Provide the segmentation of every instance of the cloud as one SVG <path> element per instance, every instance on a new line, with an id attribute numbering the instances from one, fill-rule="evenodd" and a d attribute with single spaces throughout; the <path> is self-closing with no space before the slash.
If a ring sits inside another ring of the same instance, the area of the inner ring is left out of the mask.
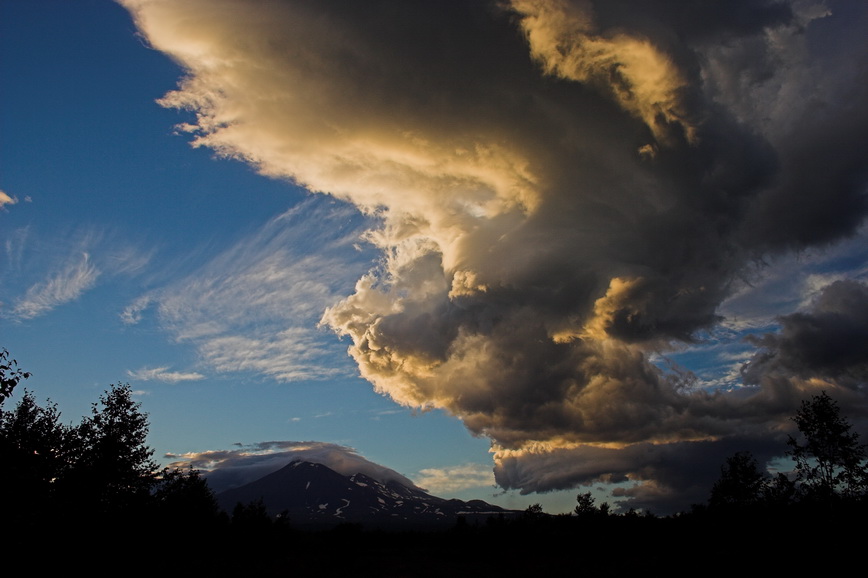
<path id="1" fill-rule="evenodd" d="M 299 460 L 322 464 L 345 476 L 361 473 L 384 483 L 395 481 L 411 488 L 417 487 L 411 480 L 389 468 L 369 461 L 352 448 L 330 443 L 320 442 L 272 441 L 259 443 L 234 450 L 222 450 L 191 453 L 179 455 L 168 453 L 166 457 L 176 459 L 169 467 L 192 467 L 201 471 L 215 492 L 243 485 L 275 471 L 295 460 Z"/>
<path id="2" fill-rule="evenodd" d="M 828 285 L 837 280 L 851 279 L 862 280 L 868 279 L 868 231 L 863 227 L 858 233 L 833 246 L 806 249 L 794 254 L 786 254 L 768 257 L 760 263 L 755 271 L 751 272 L 734 284 L 731 294 L 720 306 L 719 311 L 727 328 L 738 331 L 750 329 L 767 329 L 776 323 L 779 317 L 808 305 Z"/>
<path id="3" fill-rule="evenodd" d="M 656 512 L 678 512 L 693 504 L 704 503 L 708 498 L 710 489 L 719 476 L 721 464 L 734 453 L 749 447 L 759 463 L 765 464 L 780 454 L 781 444 L 786 445 L 786 435 L 779 433 L 774 437 L 737 434 L 718 440 L 689 441 L 664 444 L 639 443 L 620 449 L 584 445 L 553 450 L 526 451 L 520 452 L 500 451 L 495 454 L 495 474 L 500 485 L 507 489 L 520 489 L 522 494 L 569 489 L 581 484 L 585 486 L 610 485 L 616 506 L 622 501 L 628 507 Z"/>
<path id="4" fill-rule="evenodd" d="M 756 262 L 841 242 L 857 233 L 866 216 L 868 125 L 866 7 L 859 3 L 740 0 L 733 3 L 535 0 L 504 2 L 288 2 L 124 0 L 145 38 L 185 67 L 185 78 L 160 103 L 189 111 L 193 143 L 248 162 L 261 172 L 342 199 L 372 218 L 366 238 L 383 256 L 345 295 L 322 291 L 310 302 L 327 306 L 322 323 L 350 341 L 350 354 L 373 387 L 406 407 L 445 410 L 494 443 L 497 482 L 504 487 L 540 492 L 598 479 L 640 480 L 624 497 L 672 503 L 672 492 L 690 487 L 695 447 L 724 448 L 735 438 L 762 449 L 778 437 L 801 397 L 815 391 L 804 382 L 759 380 L 729 391 L 703 388 L 685 372 L 660 369 L 656 356 L 694 346 L 724 323 L 720 307 L 757 271 Z M 206 354 L 223 366 L 224 351 L 253 350 L 241 342 L 219 347 L 221 315 L 178 306 L 170 298 L 161 305 L 182 339 L 204 339 L 217 350 Z M 203 274 L 193 295 L 228 295 Z M 268 360 L 297 342 L 272 339 Z M 278 258 L 272 272 L 289 267 Z M 648 466 L 648 451 L 661 459 Z"/>
<path id="5" fill-rule="evenodd" d="M 455 493 L 468 489 L 483 488 L 490 488 L 495 486 L 495 479 L 490 465 L 474 464 L 464 464 L 464 465 L 441 468 L 428 468 L 420 470 L 419 474 L 416 478 L 416 482 L 430 492 L 436 495 Z"/>
<path id="6" fill-rule="evenodd" d="M 18 199 L 9 195 L 5 191 L 0 190 L 0 211 L 7 205 L 12 205 L 17 203 Z"/>
<path id="7" fill-rule="evenodd" d="M 852 280 L 839 280 L 826 286 L 806 310 L 783 316 L 780 320 L 781 331 L 750 338 L 761 349 L 742 370 L 747 383 L 759 383 L 771 379 L 800 380 L 819 380 L 829 389 L 845 388 L 851 390 L 850 394 L 860 391 L 868 379 L 868 312 L 868 284 Z"/>
<path id="8" fill-rule="evenodd" d="M 625 32 L 598 33 L 591 2 L 571 2 L 564 0 L 514 0 L 510 3 L 521 16 L 521 26 L 527 37 L 531 53 L 546 72 L 564 79 L 598 87 L 607 92 L 627 111 L 643 120 L 657 138 L 663 137 L 666 125 L 678 124 L 689 140 L 694 140 L 697 127 L 686 120 L 680 95 L 687 82 L 670 57 L 647 39 Z"/>
<path id="9" fill-rule="evenodd" d="M 154 300 L 154 296 L 147 294 L 137 298 L 131 303 L 121 312 L 120 317 L 121 321 L 126 325 L 134 325 L 139 323 L 143 317 L 143 313 Z"/>
<path id="10" fill-rule="evenodd" d="M 142 250 L 127 240 L 109 231 L 91 227 L 82 227 L 67 235 L 47 238 L 36 233 L 28 226 L 7 232 L 5 242 L 5 254 L 9 265 L 2 280 L 5 292 L 19 297 L 10 300 L 13 306 L 3 316 L 18 320 L 29 320 L 47 314 L 58 307 L 74 301 L 106 280 L 121 277 L 133 277 L 143 271 L 152 258 L 153 250 Z"/>
<path id="11" fill-rule="evenodd" d="M 135 371 L 127 371 L 130 378 L 140 381 L 149 381 L 154 380 L 169 383 L 177 383 L 185 381 L 195 381 L 204 379 L 204 375 L 197 372 L 176 372 L 168 371 L 169 367 L 163 367 L 147 368 L 143 367 Z"/>
<path id="12" fill-rule="evenodd" d="M 8 271 L 17 270 L 21 269 L 22 261 L 30 231 L 30 227 L 20 227 L 8 232 L 4 244 L 5 253 L 8 265 Z"/>
<path id="13" fill-rule="evenodd" d="M 137 298 L 120 316 L 125 323 L 139 323 L 146 309 L 153 308 L 161 326 L 178 341 L 194 344 L 204 363 L 218 372 L 251 372 L 282 381 L 328 378 L 349 373 L 350 369 L 341 349 L 329 333 L 317 326 L 322 311 L 344 291 L 351 289 L 355 276 L 369 266 L 369 257 L 357 248 L 361 234 L 359 213 L 346 206 L 323 199 L 311 199 L 271 220 L 254 233 L 242 239 L 169 285 Z"/>
<path id="14" fill-rule="evenodd" d="M 44 314 L 58 306 L 74 300 L 87 290 L 94 286 L 100 274 L 99 269 L 92 263 L 89 253 L 82 253 L 45 281 L 32 285 L 23 297 L 18 300 L 12 311 L 13 316 L 22 319 L 30 319 Z"/>

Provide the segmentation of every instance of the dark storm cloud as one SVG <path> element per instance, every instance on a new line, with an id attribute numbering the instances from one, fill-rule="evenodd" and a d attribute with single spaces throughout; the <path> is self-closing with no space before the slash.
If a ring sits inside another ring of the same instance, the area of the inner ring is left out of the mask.
<path id="1" fill-rule="evenodd" d="M 753 343 L 762 348 L 744 368 L 745 381 L 752 383 L 761 383 L 765 376 L 775 376 L 804 379 L 815 378 L 831 378 L 841 385 L 856 389 L 862 388 L 868 378 L 868 285 L 857 281 L 835 281 L 825 288 L 808 310 L 784 316 L 780 319 L 781 332 L 751 339 Z"/>
<path id="2" fill-rule="evenodd" d="M 780 433 L 773 437 L 765 436 L 757 438 L 741 435 L 733 435 L 720 441 L 692 441 L 667 444 L 635 444 L 623 449 L 587 446 L 536 453 L 531 452 L 515 457 L 503 454 L 495 470 L 498 481 L 505 488 L 522 489 L 522 493 L 555 491 L 573 488 L 578 485 L 616 484 L 611 496 L 616 500 L 627 500 L 630 507 L 657 512 L 681 512 L 687 505 L 703 503 L 707 500 L 710 489 L 720 474 L 720 467 L 728 457 L 749 447 L 760 464 L 772 463 L 786 441 L 786 434 Z"/>
<path id="3" fill-rule="evenodd" d="M 498 483 L 532 492 L 583 483 L 605 474 L 642 483 L 627 493 L 662 496 L 687 487 L 692 444 L 720 448 L 735 436 L 766 443 L 816 383 L 761 381 L 741 394 L 706 393 L 678 374 L 661 372 L 651 356 L 692 342 L 719 323 L 719 307 L 756 258 L 847 237 L 864 220 L 866 180 L 865 7 L 851 3 L 686 0 L 682 2 L 515 0 L 508 2 L 292 2 L 124 0 L 148 41 L 183 64 L 188 76 L 161 103 L 193 111 L 194 144 L 249 161 L 263 172 L 348 201 L 381 223 L 366 236 L 383 254 L 382 263 L 359 280 L 353 294 L 327 308 L 322 322 L 352 341 L 350 353 L 374 388 L 407 407 L 444 409 L 462 420 L 472 432 L 492 438 Z M 659 458 L 651 468 L 640 457 L 651 447 Z M 583 470 L 588 455 L 608 466 Z"/>

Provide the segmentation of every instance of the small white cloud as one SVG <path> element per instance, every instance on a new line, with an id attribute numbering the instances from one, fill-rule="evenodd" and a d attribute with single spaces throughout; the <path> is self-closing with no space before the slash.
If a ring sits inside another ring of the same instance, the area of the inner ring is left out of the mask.
<path id="1" fill-rule="evenodd" d="M 127 373 L 132 379 L 142 381 L 161 381 L 167 383 L 175 383 L 187 381 L 197 381 L 205 378 L 205 376 L 196 372 L 176 372 L 168 371 L 169 367 L 157 367 L 153 368 L 144 368 L 134 371 L 128 371 Z"/>
<path id="2" fill-rule="evenodd" d="M 18 199 L 9 195 L 0 189 L 0 208 L 6 205 L 12 205 L 17 203 Z"/>
<path id="3" fill-rule="evenodd" d="M 143 295 L 135 300 L 123 310 L 120 316 L 122 322 L 126 325 L 133 325 L 137 324 L 141 321 L 143 312 L 150 304 L 154 299 L 149 295 Z"/>
<path id="4" fill-rule="evenodd" d="M 488 465 L 471 463 L 462 465 L 443 468 L 429 468 L 421 470 L 415 480 L 419 486 L 435 494 L 452 493 L 474 488 L 487 487 L 494 487 L 496 483 L 492 467 Z"/>
<path id="5" fill-rule="evenodd" d="M 26 226 L 10 231 L 4 243 L 4 250 L 10 270 L 19 270 L 23 261 L 23 257 L 30 233 L 30 227 Z"/>

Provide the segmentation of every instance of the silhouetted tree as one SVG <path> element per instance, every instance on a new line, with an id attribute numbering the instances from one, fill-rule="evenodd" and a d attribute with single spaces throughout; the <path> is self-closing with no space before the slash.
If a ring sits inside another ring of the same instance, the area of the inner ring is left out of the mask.
<path id="1" fill-rule="evenodd" d="M 767 482 L 764 489 L 764 503 L 769 507 L 778 510 L 792 506 L 797 500 L 798 492 L 796 482 L 783 473 L 779 473 Z"/>
<path id="2" fill-rule="evenodd" d="M 50 500 L 53 494 L 53 484 L 63 473 L 65 462 L 65 449 L 67 445 L 67 429 L 59 423 L 59 413 L 55 405 L 50 403 L 44 408 L 37 404 L 32 393 L 27 391 L 12 411 L 0 411 L 0 461 L 3 465 L 3 474 L 0 478 L 0 495 L 5 501 L 4 514 L 6 521 L 13 522 L 20 529 L 33 526 L 50 507 Z"/>
<path id="3" fill-rule="evenodd" d="M 156 479 L 153 495 L 155 509 L 161 518 L 207 523 L 216 520 L 220 511 L 215 495 L 200 472 L 191 468 L 187 470 L 165 468 Z"/>
<path id="4" fill-rule="evenodd" d="M 145 444 L 149 429 L 147 414 L 140 410 L 140 404 L 132 399 L 132 391 L 129 384 L 115 384 L 101 396 L 99 402 L 92 405 L 92 415 L 83 419 L 75 431 L 73 442 L 73 463 L 66 478 L 67 499 L 81 502 L 91 508 L 95 508 L 95 513 L 121 513 L 143 508 L 149 499 L 156 480 L 157 464 L 152 460 L 153 450 Z"/>
<path id="5" fill-rule="evenodd" d="M 231 524 L 233 529 L 242 531 L 248 533 L 256 533 L 268 530 L 272 526 L 272 521 L 268 514 L 264 502 L 261 498 L 245 504 L 238 502 L 232 511 Z"/>
<path id="6" fill-rule="evenodd" d="M 742 510 L 756 506 L 762 503 L 765 498 L 765 494 L 768 478 L 759 468 L 756 460 L 750 452 L 738 452 L 727 459 L 725 464 L 721 468 L 721 476 L 712 488 L 709 503 L 710 508 L 732 510 Z"/>
<path id="7" fill-rule="evenodd" d="M 628 511 L 623 513 L 621 517 L 628 519 L 656 519 L 656 515 L 652 511 L 644 509 L 640 509 L 638 510 L 632 507 Z"/>
<path id="8" fill-rule="evenodd" d="M 0 407 L 3 403 L 12 393 L 14 389 L 18 384 L 20 380 L 29 378 L 31 374 L 20 369 L 15 359 L 10 359 L 8 351 L 4 347 L 0 352 Z"/>
<path id="9" fill-rule="evenodd" d="M 788 453 L 796 461 L 796 477 L 801 494 L 807 499 L 830 505 L 838 498 L 851 498 L 864 496 L 866 489 L 866 447 L 858 441 L 858 433 L 851 431 L 851 425 L 840 413 L 838 404 L 824 392 L 804 401 L 793 420 L 797 425 L 803 442 L 790 436 L 787 444 L 792 448 Z"/>
<path id="10" fill-rule="evenodd" d="M 14 410 L 0 413 L 0 430 L 4 444 L 4 465 L 7 473 L 28 480 L 28 484 L 47 485 L 61 474 L 63 462 L 63 450 L 66 443 L 67 433 L 66 429 L 59 421 L 60 413 L 54 404 L 50 403 L 44 408 L 39 406 L 31 392 L 26 391 Z"/>
<path id="11" fill-rule="evenodd" d="M 605 502 L 598 506 L 595 505 L 595 499 L 592 497 L 591 492 L 587 492 L 577 495 L 577 504 L 574 509 L 575 514 L 580 517 L 586 518 L 591 517 L 608 517 L 611 509 L 609 504 Z"/>
<path id="12" fill-rule="evenodd" d="M 0 377 L 2 388 L 0 399 L 0 495 L 3 499 L 2 519 L 9 536 L 4 536 L 4 545 L 24 557 L 32 557 L 50 549 L 54 559 L 69 563 L 87 558 L 95 542 L 119 556 L 133 555 L 146 539 L 152 547 L 172 544 L 181 537 L 190 545 L 192 540 L 206 546 L 223 534 L 208 529 L 220 530 L 229 519 L 220 510 L 213 493 L 198 472 L 166 469 L 158 473 L 152 450 L 146 443 L 149 426 L 147 416 L 135 400 L 130 385 L 112 385 L 92 406 L 92 412 L 77 425 L 66 426 L 60 423 L 60 413 L 55 404 L 38 405 L 32 392 L 26 391 L 12 410 L 2 408 L 14 388 L 30 374 L 20 370 L 4 348 L 0 354 Z M 240 525 L 250 527 L 263 519 L 271 527 L 286 526 L 270 523 L 262 505 L 254 504 L 243 510 L 238 519 Z"/>
<path id="13" fill-rule="evenodd" d="M 574 509 L 577 516 L 588 516 L 593 514 L 596 512 L 595 501 L 590 492 L 577 494 L 577 504 Z"/>
<path id="14" fill-rule="evenodd" d="M 542 506 L 538 503 L 530 505 L 525 509 L 524 513 L 526 517 L 533 518 L 541 516 L 544 512 Z"/>

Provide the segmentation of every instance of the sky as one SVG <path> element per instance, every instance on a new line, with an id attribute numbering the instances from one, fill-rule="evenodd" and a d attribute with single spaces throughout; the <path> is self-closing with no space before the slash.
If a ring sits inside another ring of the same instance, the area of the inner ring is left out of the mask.
<path id="1" fill-rule="evenodd" d="M 858 0 L 679 0 L 326 1 L 180 0 L 0 0 L 0 344 L 33 376 L 18 387 L 57 404 L 65 421 L 77 422 L 111 383 L 130 383 L 151 423 L 150 443 L 160 464 L 193 464 L 223 483 L 239 483 L 302 456 L 348 472 L 358 468 L 412 483 L 442 497 L 477 498 L 515 509 L 539 502 L 550 513 L 570 512 L 580 491 L 617 506 L 670 514 L 704 501 L 726 457 L 746 449 L 772 470 L 787 468 L 782 458 L 800 401 L 826 390 L 862 435 L 868 435 L 868 85 L 868 5 Z"/>

